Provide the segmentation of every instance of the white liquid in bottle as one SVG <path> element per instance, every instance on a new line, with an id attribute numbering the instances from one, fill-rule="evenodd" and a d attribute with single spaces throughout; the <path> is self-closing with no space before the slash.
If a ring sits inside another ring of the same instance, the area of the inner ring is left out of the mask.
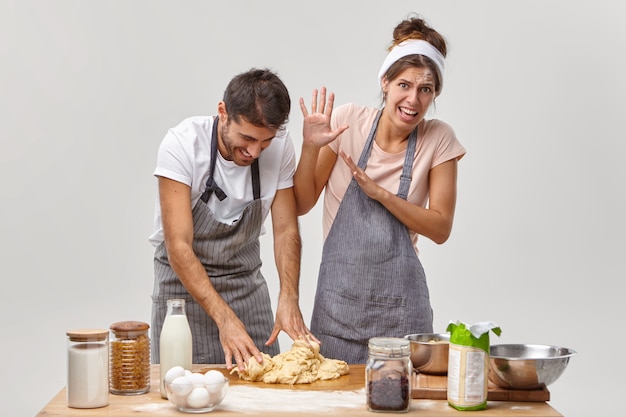
<path id="1" fill-rule="evenodd" d="M 161 330 L 159 346 L 160 352 L 160 392 L 162 398 L 167 398 L 164 382 L 164 377 L 168 370 L 175 366 L 181 366 L 187 370 L 191 370 L 192 364 L 192 337 L 189 324 L 184 309 L 184 300 L 180 299 L 168 300 L 168 311 Z"/>

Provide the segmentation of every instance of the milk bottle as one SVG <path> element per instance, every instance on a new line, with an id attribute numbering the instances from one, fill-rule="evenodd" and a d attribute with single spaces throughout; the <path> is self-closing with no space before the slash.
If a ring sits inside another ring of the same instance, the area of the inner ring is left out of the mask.
<path id="1" fill-rule="evenodd" d="M 190 328 L 185 311 L 185 299 L 171 299 L 167 301 L 167 313 L 161 330 L 159 347 L 160 351 L 160 392 L 162 398 L 167 398 L 164 382 L 164 377 L 168 370 L 175 366 L 181 366 L 187 370 L 191 370 L 192 362 L 192 337 Z"/>

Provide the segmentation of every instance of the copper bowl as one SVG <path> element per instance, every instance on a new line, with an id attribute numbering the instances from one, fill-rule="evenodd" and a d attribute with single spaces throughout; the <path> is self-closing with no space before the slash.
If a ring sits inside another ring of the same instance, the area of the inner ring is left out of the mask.
<path id="1" fill-rule="evenodd" d="M 448 363 L 449 343 L 450 337 L 449 333 L 421 333 L 419 334 L 411 334 L 404 337 L 410 341 L 411 356 L 410 355 L 413 366 L 420 373 L 436 375 L 447 375 L 448 367 Z"/>

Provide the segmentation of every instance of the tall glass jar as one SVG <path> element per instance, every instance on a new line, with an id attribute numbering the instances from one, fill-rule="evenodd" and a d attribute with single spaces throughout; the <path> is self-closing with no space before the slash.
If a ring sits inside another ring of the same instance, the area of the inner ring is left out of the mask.
<path id="1" fill-rule="evenodd" d="M 110 393 L 124 395 L 144 394 L 150 390 L 150 374 L 151 370 L 150 357 L 150 340 L 148 334 L 149 324 L 142 322 L 134 321 L 114 322 L 110 327 L 111 332 L 110 349 Z"/>
<path id="2" fill-rule="evenodd" d="M 185 299 L 169 299 L 167 302 L 167 311 L 160 334 L 159 345 L 160 383 L 160 389 L 161 397 L 166 399 L 167 395 L 164 384 L 164 378 L 168 370 L 175 366 L 180 366 L 187 370 L 191 370 L 192 366 L 192 336 L 185 309 Z"/>
<path id="3" fill-rule="evenodd" d="M 69 407 L 76 408 L 95 408 L 107 406 L 109 401 L 108 350 L 108 329 L 80 329 L 67 331 L 67 402 Z"/>
<path id="4" fill-rule="evenodd" d="M 366 400 L 368 410 L 376 412 L 408 412 L 411 400 L 411 382 L 412 364 L 410 360 L 410 341 L 402 338 L 392 338 L 380 337 L 370 339 L 368 345 L 368 360 L 366 366 Z"/>

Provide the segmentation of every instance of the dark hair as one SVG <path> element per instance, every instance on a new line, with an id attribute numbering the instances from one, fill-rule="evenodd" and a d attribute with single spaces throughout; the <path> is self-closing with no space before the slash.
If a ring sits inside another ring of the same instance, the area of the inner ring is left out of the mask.
<path id="1" fill-rule="evenodd" d="M 412 39 L 417 39 L 426 41 L 439 50 L 445 58 L 447 54 L 447 44 L 445 38 L 434 29 L 429 26 L 424 19 L 415 16 L 405 19 L 394 28 L 392 45 L 388 48 L 389 52 L 394 47 L 404 41 Z M 441 90 L 442 86 L 442 80 L 437 65 L 428 57 L 421 55 L 408 55 L 400 59 L 391 65 L 386 74 L 388 80 L 393 80 L 401 72 L 408 67 L 429 68 L 436 76 L 435 85 L 435 89 L 438 94 Z"/>
<path id="2" fill-rule="evenodd" d="M 227 86 L 223 98 L 228 115 L 237 123 L 242 117 L 248 122 L 259 127 L 279 128 L 288 121 L 291 101 L 287 88 L 275 73 L 267 69 L 253 69 L 233 77 Z"/>

